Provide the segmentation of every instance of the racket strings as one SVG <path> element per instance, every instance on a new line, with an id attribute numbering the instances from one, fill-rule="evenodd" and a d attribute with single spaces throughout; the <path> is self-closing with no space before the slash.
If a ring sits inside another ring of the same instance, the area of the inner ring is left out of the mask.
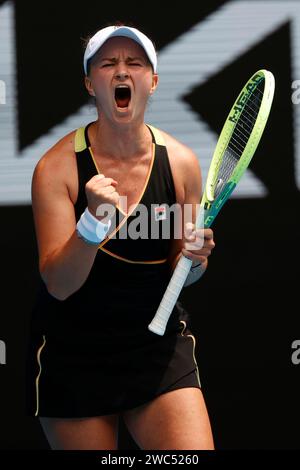
<path id="1" fill-rule="evenodd" d="M 257 118 L 260 108 L 263 96 L 263 91 L 260 90 L 264 88 L 264 80 L 262 80 L 254 90 L 245 103 L 243 109 L 237 122 L 226 149 L 224 152 L 216 180 L 214 192 L 214 198 L 217 198 L 218 196 L 223 190 L 238 163 L 241 156 L 248 142 Z"/>
<path id="2" fill-rule="evenodd" d="M 260 108 L 263 96 L 263 93 L 260 88 L 264 86 L 264 80 L 262 80 L 254 90 L 247 100 L 241 113 L 231 137 L 228 146 L 236 153 L 241 156 L 247 144 L 257 118 Z M 252 103 L 255 106 L 251 106 Z"/>
<path id="3" fill-rule="evenodd" d="M 236 166 L 239 160 L 239 155 L 237 155 L 233 149 L 229 147 L 227 147 L 224 153 L 221 164 L 219 169 L 214 192 L 214 198 L 217 198 L 218 196 L 223 190 L 230 177 Z"/>

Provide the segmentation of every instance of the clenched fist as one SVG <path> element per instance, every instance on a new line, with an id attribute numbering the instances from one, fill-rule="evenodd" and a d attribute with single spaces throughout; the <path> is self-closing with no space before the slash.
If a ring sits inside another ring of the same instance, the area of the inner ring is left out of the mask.
<path id="1" fill-rule="evenodd" d="M 202 228 L 196 229 L 195 225 L 189 222 L 185 225 L 184 242 L 184 246 L 182 252 L 185 256 L 193 260 L 193 262 L 205 263 L 208 257 L 215 246 L 213 235 L 213 231 L 209 228 Z"/>
<path id="2" fill-rule="evenodd" d="M 118 183 L 118 182 L 111 178 L 107 177 L 106 178 L 103 174 L 99 174 L 92 177 L 86 184 L 85 189 L 88 202 L 88 208 L 91 213 L 101 221 L 102 219 L 111 218 L 115 211 L 115 207 L 119 202 L 120 195 L 115 189 Z"/>

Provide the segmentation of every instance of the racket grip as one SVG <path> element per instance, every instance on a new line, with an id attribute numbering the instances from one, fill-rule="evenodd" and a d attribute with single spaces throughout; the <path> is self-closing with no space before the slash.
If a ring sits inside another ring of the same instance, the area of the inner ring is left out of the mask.
<path id="1" fill-rule="evenodd" d="M 154 317 L 150 324 L 148 325 L 148 329 L 152 332 L 162 336 L 165 332 L 166 326 L 180 293 L 185 282 L 189 272 L 192 264 L 192 260 L 182 255 L 179 260 L 173 274 L 162 300 Z"/>

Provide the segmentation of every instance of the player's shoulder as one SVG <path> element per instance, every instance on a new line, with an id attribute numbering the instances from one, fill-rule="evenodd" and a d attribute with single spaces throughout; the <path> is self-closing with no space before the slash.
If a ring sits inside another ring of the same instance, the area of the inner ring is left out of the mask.
<path id="1" fill-rule="evenodd" d="M 75 156 L 74 151 L 74 146 L 76 130 L 74 130 L 63 137 L 58 141 L 48 150 L 41 157 L 37 163 L 35 169 L 35 173 L 48 172 L 46 173 L 60 171 L 70 165 L 70 161 L 73 161 Z"/>
<path id="2" fill-rule="evenodd" d="M 199 191 L 201 191 L 202 184 L 201 171 L 197 155 L 195 153 L 192 149 L 169 134 L 161 130 L 159 130 L 166 146 L 175 186 L 178 197 L 178 202 L 185 201 L 187 194 L 191 192 L 195 193 L 197 198 L 200 198 Z"/>
<path id="3" fill-rule="evenodd" d="M 197 156 L 193 150 L 188 146 L 184 144 L 180 141 L 171 135 L 160 129 L 159 130 L 164 140 L 168 153 L 169 158 L 173 163 L 174 165 L 189 169 L 192 169 L 196 167 L 199 168 L 199 161 Z"/>

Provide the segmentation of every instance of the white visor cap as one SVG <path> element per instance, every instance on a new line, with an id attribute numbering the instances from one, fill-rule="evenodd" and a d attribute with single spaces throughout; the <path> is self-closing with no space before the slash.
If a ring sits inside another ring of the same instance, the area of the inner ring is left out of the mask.
<path id="1" fill-rule="evenodd" d="M 149 60 L 153 67 L 154 73 L 156 73 L 157 69 L 157 55 L 153 44 L 151 40 L 144 34 L 135 28 L 124 26 L 110 26 L 102 29 L 97 32 L 89 41 L 84 54 L 84 60 L 83 62 L 85 74 L 87 75 L 87 64 L 88 62 L 102 46 L 107 40 L 111 38 L 120 36 L 127 37 L 133 40 L 143 47 L 147 55 Z"/>

